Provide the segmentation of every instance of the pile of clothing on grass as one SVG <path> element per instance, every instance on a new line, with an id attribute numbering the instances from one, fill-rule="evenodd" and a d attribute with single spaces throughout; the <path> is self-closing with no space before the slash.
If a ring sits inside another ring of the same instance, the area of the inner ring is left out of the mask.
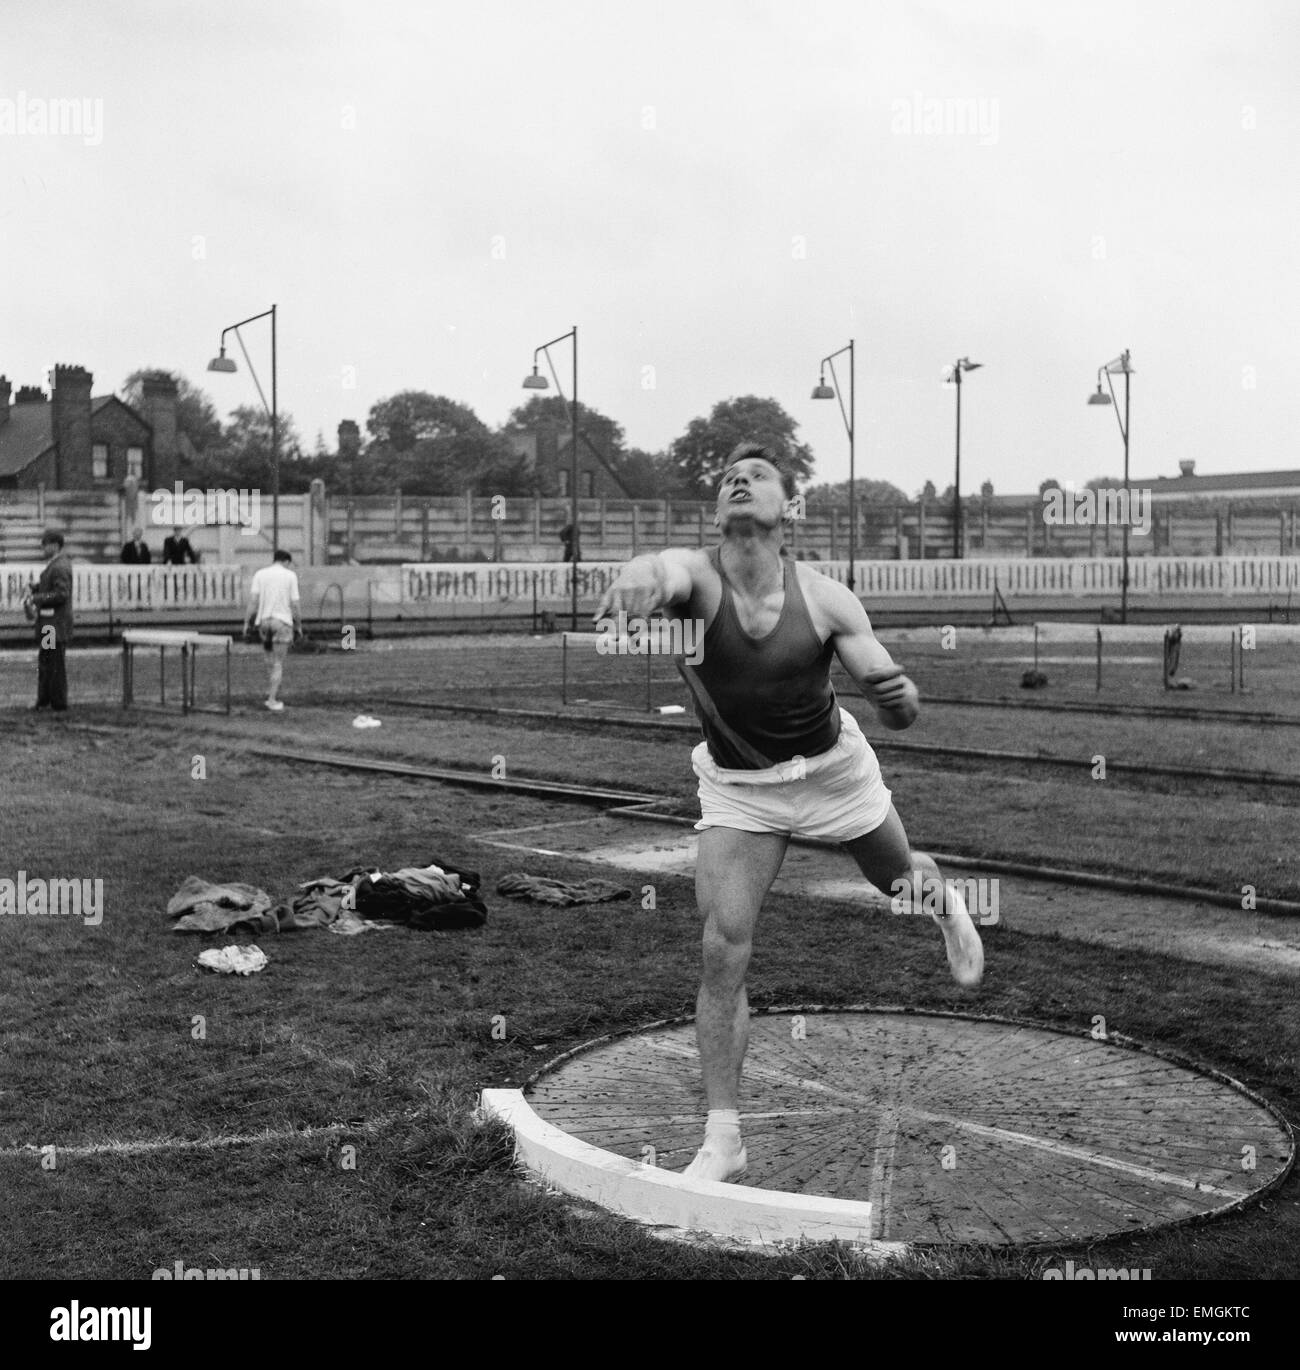
<path id="1" fill-rule="evenodd" d="M 237 882 L 214 884 L 191 874 L 168 903 L 167 915 L 173 919 L 172 930 L 186 932 L 281 932 L 326 927 L 337 934 L 350 935 L 377 928 L 401 925 L 420 930 L 482 927 L 488 911 L 479 894 L 480 874 L 439 859 L 423 867 L 405 867 L 388 873 L 360 866 L 339 877 L 322 877 L 303 883 L 288 901 L 277 903 L 261 888 Z"/>
<path id="2" fill-rule="evenodd" d="M 479 894 L 480 874 L 440 859 L 422 867 L 404 867 L 388 873 L 360 866 L 339 877 L 321 877 L 302 883 L 290 900 L 277 903 L 262 888 L 239 882 L 215 884 L 191 874 L 166 906 L 174 931 L 209 933 L 272 933 L 324 927 L 343 936 L 398 925 L 424 931 L 480 927 L 486 922 L 487 909 Z M 508 873 L 497 882 L 497 892 L 510 898 L 562 906 L 628 900 L 634 896 L 629 888 L 598 879 L 570 883 L 517 871 Z"/>
<path id="3" fill-rule="evenodd" d="M 619 901 L 633 898 L 631 889 L 608 881 L 593 879 L 580 882 L 567 882 L 547 877 L 534 876 L 523 872 L 510 872 L 498 881 L 497 892 L 512 898 L 547 903 L 567 907 L 587 903 Z"/>

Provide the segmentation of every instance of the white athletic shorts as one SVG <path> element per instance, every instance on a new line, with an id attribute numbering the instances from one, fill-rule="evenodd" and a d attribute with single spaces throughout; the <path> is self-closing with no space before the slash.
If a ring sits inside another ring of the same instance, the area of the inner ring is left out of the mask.
<path id="1" fill-rule="evenodd" d="M 842 842 L 862 836 L 880 826 L 889 814 L 893 796 L 883 781 L 877 758 L 853 716 L 842 708 L 839 740 L 827 751 L 811 758 L 796 758 L 762 770 L 718 768 L 703 740 L 692 751 L 692 765 L 698 777 L 702 818 L 694 825 L 696 830 L 720 827 L 752 832 L 770 832 Z"/>

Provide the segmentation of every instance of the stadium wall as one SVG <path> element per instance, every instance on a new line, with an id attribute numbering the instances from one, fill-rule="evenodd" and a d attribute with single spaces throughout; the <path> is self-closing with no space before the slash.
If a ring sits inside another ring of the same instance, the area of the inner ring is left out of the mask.
<path id="1" fill-rule="evenodd" d="M 566 498 L 332 497 L 318 481 L 308 495 L 280 496 L 280 541 L 300 566 L 470 562 L 562 562 L 560 531 L 571 519 Z M 139 526 L 157 556 L 173 515 L 153 492 L 128 481 L 120 491 L 0 490 L 0 563 L 39 560 L 39 532 L 48 525 L 60 528 L 75 559 L 115 562 L 133 527 Z M 1248 500 L 1153 503 L 1150 531 L 1130 530 L 1130 557 L 1292 555 L 1300 551 L 1300 505 L 1281 496 Z M 1120 555 L 1123 530 L 1112 524 L 1049 525 L 1040 498 L 972 500 L 963 512 L 964 558 L 1101 558 Z M 618 561 L 661 546 L 707 546 L 715 537 L 712 504 L 697 501 L 580 499 L 580 556 L 583 561 Z M 925 500 L 898 507 L 860 504 L 855 554 L 862 561 L 924 561 L 952 559 L 952 507 Z M 268 492 L 237 492 L 255 500 L 255 529 L 208 521 L 184 525 L 202 560 L 253 567 L 270 559 L 272 502 Z M 814 502 L 789 526 L 788 543 L 797 557 L 823 561 L 846 560 L 849 552 L 848 507 Z"/>

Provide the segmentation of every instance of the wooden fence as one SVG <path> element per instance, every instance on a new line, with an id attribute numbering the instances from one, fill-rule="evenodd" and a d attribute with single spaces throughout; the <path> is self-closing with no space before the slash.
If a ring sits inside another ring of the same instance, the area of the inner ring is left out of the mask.
<path id="1" fill-rule="evenodd" d="M 512 606 L 525 613 L 533 603 L 549 608 L 569 603 L 571 595 L 570 565 L 556 562 L 483 563 L 475 565 L 451 562 L 356 568 L 301 568 L 305 613 L 318 612 L 313 600 L 327 588 L 368 593 L 374 604 L 423 606 L 427 609 L 453 605 Z M 1009 599 L 1120 596 L 1123 561 L 1116 558 L 1015 558 L 956 561 L 857 561 L 855 591 L 864 599 L 991 599 L 995 588 Z M 81 612 L 189 611 L 243 607 L 251 569 L 234 565 L 124 567 L 74 562 L 74 607 Z M 1261 557 L 1130 558 L 1130 598 L 1254 596 L 1300 594 L 1300 555 Z M 40 563 L 0 564 L 0 613 L 20 614 L 23 594 L 43 569 Z M 579 564 L 578 594 L 585 607 L 602 595 L 624 563 L 612 560 Z M 843 583 L 848 579 L 849 563 L 841 560 L 805 563 Z M 348 587 L 329 585 L 332 579 L 347 579 Z"/>

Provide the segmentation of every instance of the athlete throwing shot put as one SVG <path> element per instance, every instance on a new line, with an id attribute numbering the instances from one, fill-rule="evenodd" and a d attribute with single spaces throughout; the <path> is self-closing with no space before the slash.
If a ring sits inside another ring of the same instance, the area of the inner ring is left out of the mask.
<path id="1" fill-rule="evenodd" d="M 841 841 L 872 885 L 932 915 L 942 931 L 953 978 L 964 987 L 978 986 L 983 972 L 983 946 L 958 890 L 946 884 L 930 856 L 912 851 L 875 757 L 853 716 L 839 707 L 829 676 L 834 656 L 863 690 L 886 729 L 905 730 L 918 716 L 918 691 L 876 639 L 866 613 L 854 592 L 783 554 L 783 535 L 795 492 L 793 476 L 770 449 L 748 442 L 732 451 L 721 479 L 715 512 L 722 542 L 711 549 L 670 549 L 628 561 L 600 603 L 597 619 L 623 611 L 630 620 L 659 610 L 704 624 L 699 664 L 677 663 L 693 695 L 704 738 L 692 754 L 701 805 L 695 890 L 704 921 L 702 982 L 697 1001 L 697 1034 L 708 1113 L 703 1144 L 684 1174 L 694 1178 L 728 1182 L 742 1173 L 748 1161 L 740 1132 L 739 1096 L 749 1017 L 745 978 L 759 909 L 782 864 L 791 835 Z"/>

